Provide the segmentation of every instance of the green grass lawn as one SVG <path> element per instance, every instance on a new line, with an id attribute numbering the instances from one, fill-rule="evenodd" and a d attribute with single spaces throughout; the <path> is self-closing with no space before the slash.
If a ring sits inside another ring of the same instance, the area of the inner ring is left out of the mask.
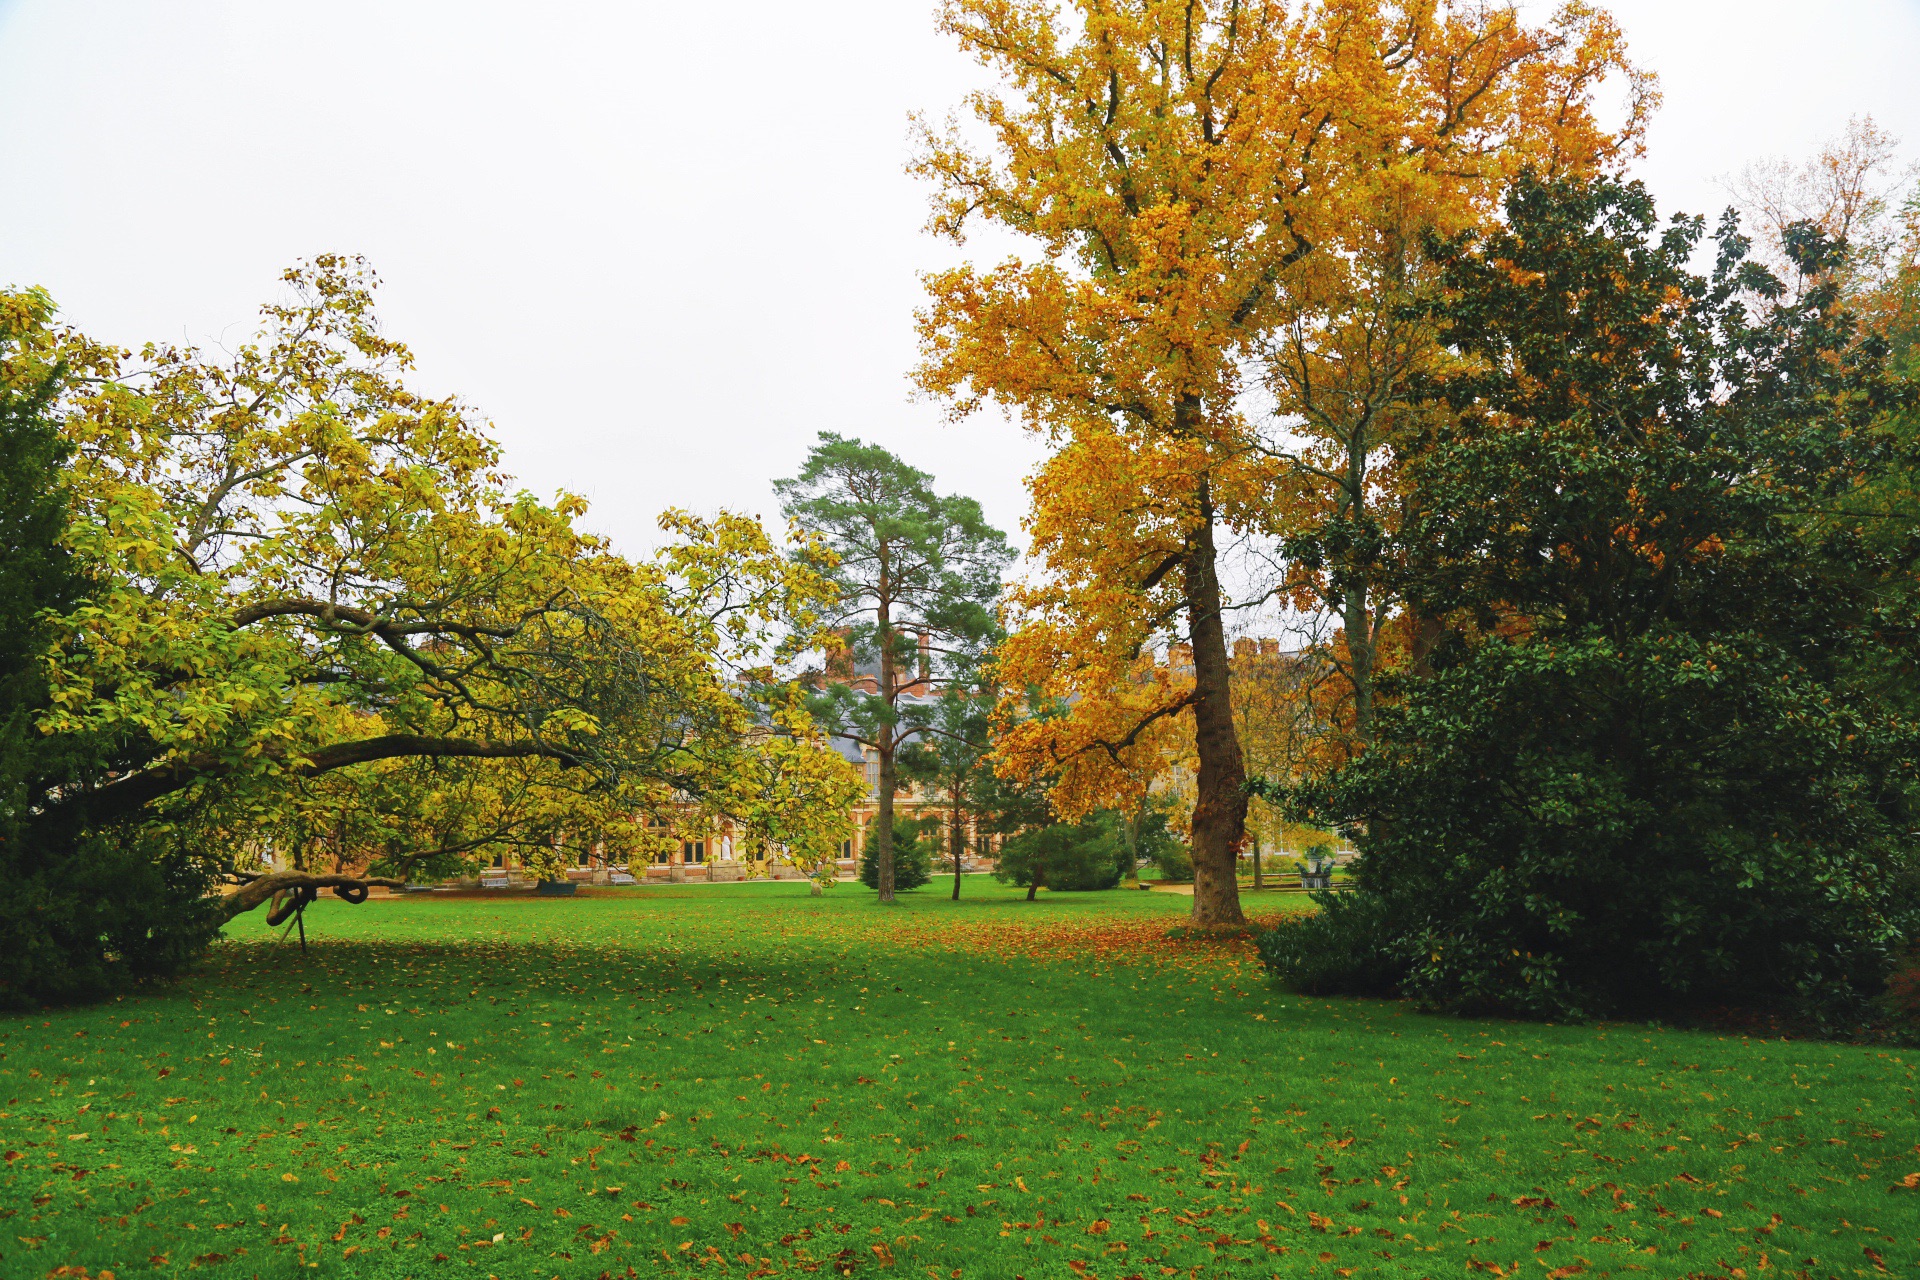
<path id="1" fill-rule="evenodd" d="M 643 888 L 578 899 L 326 901 L 309 912 L 309 955 L 245 917 L 202 972 L 174 989 L 84 1009 L 0 1018 L 0 1276 L 557 1276 L 841 1274 L 995 1278 L 1262 1275 L 1729 1276 L 1914 1274 L 1920 1255 L 1919 1118 L 1911 1053 L 1627 1026 L 1550 1026 L 1432 1019 L 1391 1003 L 1302 999 L 1274 992 L 1243 948 L 1160 939 L 1190 900 L 1128 891 L 1038 898 L 973 877 L 956 905 L 939 882 L 890 910 L 855 885 L 813 899 L 796 883 Z"/>

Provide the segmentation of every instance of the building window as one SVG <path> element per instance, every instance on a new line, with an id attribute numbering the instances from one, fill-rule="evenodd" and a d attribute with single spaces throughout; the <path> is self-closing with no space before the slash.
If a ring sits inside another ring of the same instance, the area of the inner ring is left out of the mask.
<path id="1" fill-rule="evenodd" d="M 842 842 L 840 853 L 841 859 L 851 859 L 853 856 L 853 843 L 851 839 L 847 839 Z"/>
<path id="2" fill-rule="evenodd" d="M 702 840 L 688 840 L 683 842 L 682 850 L 684 862 L 688 864 L 699 864 L 704 863 L 706 856 L 706 842 Z"/>
<path id="3" fill-rule="evenodd" d="M 668 848 L 663 847 L 655 850 L 653 854 L 653 862 L 658 865 L 669 865 L 672 861 L 672 851 Z"/>

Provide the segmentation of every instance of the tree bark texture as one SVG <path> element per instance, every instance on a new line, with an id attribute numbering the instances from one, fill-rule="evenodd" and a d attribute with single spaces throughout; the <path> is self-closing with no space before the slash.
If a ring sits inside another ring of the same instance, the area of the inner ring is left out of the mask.
<path id="1" fill-rule="evenodd" d="M 1374 719 L 1374 679 L 1375 642 L 1366 584 L 1362 583 L 1347 588 L 1342 618 L 1348 654 L 1349 673 L 1353 694 L 1355 736 L 1363 743 L 1371 742 Z"/>
<path id="2" fill-rule="evenodd" d="M 1232 714 L 1229 655 L 1225 638 L 1209 485 L 1203 479 L 1200 490 L 1200 518 L 1188 536 L 1182 566 L 1195 680 L 1193 709 L 1198 762 L 1196 798 L 1191 829 L 1194 876 L 1193 922 L 1200 927 L 1232 927 L 1246 924 L 1238 894 L 1235 859 L 1243 841 L 1247 806 L 1244 765 Z"/>

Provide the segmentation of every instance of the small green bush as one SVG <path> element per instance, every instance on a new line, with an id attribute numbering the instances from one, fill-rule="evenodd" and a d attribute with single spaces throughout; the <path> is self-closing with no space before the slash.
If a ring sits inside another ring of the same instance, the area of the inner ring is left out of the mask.
<path id="1" fill-rule="evenodd" d="M 1194 876 L 1194 869 L 1190 851 L 1187 846 L 1174 839 L 1170 839 L 1155 846 L 1150 855 L 1163 881 L 1178 883 L 1192 882 Z"/>
<path id="2" fill-rule="evenodd" d="M 126 989 L 135 979 L 176 975 L 197 961 L 220 926 L 208 894 L 213 881 L 203 861 L 125 832 L 54 845 L 15 838 L 0 843 L 0 1008 L 23 1008 L 101 998 Z"/>
<path id="3" fill-rule="evenodd" d="M 1094 891 L 1110 889 L 1119 883 L 1129 856 L 1114 814 L 1102 812 L 1076 824 L 1056 824 L 1026 832 L 1005 842 L 994 875 L 1003 882 L 1028 887 L 1030 899 L 1035 889 L 1043 886 L 1056 891 Z"/>
<path id="4" fill-rule="evenodd" d="M 893 863 L 895 892 L 904 892 L 924 886 L 931 880 L 931 841 L 924 838 L 922 832 L 926 822 L 896 818 L 893 827 Z M 860 864 L 860 880 L 868 888 L 877 891 L 879 886 L 878 843 L 870 836 L 863 846 Z"/>
<path id="5" fill-rule="evenodd" d="M 1288 989 L 1304 995 L 1392 996 L 1397 993 L 1410 967 L 1393 940 L 1395 936 L 1385 903 L 1378 898 L 1350 893 L 1322 893 L 1315 896 L 1321 907 L 1316 913 L 1287 916 L 1257 938 L 1256 945 L 1261 958 L 1276 981 Z"/>

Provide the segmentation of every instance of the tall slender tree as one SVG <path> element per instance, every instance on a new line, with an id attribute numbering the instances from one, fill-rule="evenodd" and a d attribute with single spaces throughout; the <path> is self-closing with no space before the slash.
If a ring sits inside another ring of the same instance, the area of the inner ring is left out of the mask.
<path id="1" fill-rule="evenodd" d="M 837 622 L 846 644 L 842 678 L 823 682 L 813 707 L 822 722 L 873 752 L 877 763 L 876 796 L 878 814 L 868 837 L 877 843 L 879 900 L 894 902 L 892 832 L 901 748 L 929 731 L 938 696 L 993 632 L 1003 573 L 1014 557 L 1002 533 L 987 523 L 975 499 L 935 493 L 931 477 L 879 446 L 824 431 L 798 474 L 775 485 L 787 517 L 831 548 L 840 559 L 834 575 L 840 591 Z"/>
<path id="2" fill-rule="evenodd" d="M 964 857 L 969 826 L 979 826 L 969 818 L 979 811 L 979 794 L 991 771 L 991 714 L 996 694 L 984 664 L 963 653 L 954 665 L 924 726 L 921 737 L 902 754 L 901 766 L 911 779 L 943 794 L 947 809 L 948 854 L 953 875 L 952 900 L 960 900 Z"/>

